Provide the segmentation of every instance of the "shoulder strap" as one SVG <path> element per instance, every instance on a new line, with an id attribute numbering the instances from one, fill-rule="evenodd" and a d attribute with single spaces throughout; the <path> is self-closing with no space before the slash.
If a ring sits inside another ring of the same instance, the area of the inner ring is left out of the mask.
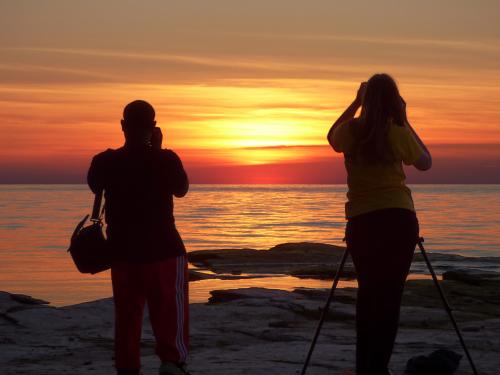
<path id="1" fill-rule="evenodd" d="M 102 199 L 103 195 L 103 191 L 98 192 L 100 193 L 95 194 L 95 196 L 92 213 L 90 220 L 93 221 L 101 221 L 101 211 L 100 213 Z"/>

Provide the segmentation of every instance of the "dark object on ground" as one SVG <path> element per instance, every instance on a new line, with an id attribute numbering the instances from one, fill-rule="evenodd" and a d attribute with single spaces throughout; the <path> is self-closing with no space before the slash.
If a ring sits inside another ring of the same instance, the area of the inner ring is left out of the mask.
<path id="1" fill-rule="evenodd" d="M 449 350 L 441 349 L 433 352 L 428 356 L 419 356 L 413 357 L 408 360 L 405 372 L 406 374 L 417 375 L 452 375 L 457 371 L 462 355 L 461 355 Z"/>

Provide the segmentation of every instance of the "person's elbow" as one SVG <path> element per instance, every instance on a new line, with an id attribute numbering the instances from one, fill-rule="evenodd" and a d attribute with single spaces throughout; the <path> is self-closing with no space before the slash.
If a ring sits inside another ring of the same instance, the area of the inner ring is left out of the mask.
<path id="1" fill-rule="evenodd" d="M 184 180 L 182 184 L 180 184 L 174 189 L 173 194 L 175 197 L 180 198 L 184 197 L 187 193 L 189 189 L 189 182 L 186 176 L 185 182 Z"/>
<path id="2" fill-rule="evenodd" d="M 414 167 L 417 169 L 421 171 L 425 171 L 429 170 L 432 166 L 432 159 L 431 155 L 425 152 L 424 152 L 418 160 L 414 163 Z"/>
<path id="3" fill-rule="evenodd" d="M 335 152 L 340 153 L 342 152 L 342 150 L 339 145 L 335 142 L 332 135 L 330 133 L 327 137 L 327 140 L 330 145 Z"/>
<path id="4" fill-rule="evenodd" d="M 87 183 L 90 189 L 94 194 L 98 194 L 99 192 L 103 190 L 95 173 L 91 168 L 88 173 L 87 176 Z"/>

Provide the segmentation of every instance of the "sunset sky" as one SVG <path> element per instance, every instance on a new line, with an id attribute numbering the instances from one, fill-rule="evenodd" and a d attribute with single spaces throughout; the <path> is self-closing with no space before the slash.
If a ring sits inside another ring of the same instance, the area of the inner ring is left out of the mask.
<path id="1" fill-rule="evenodd" d="M 331 124 L 353 99 L 360 82 L 380 71 L 394 75 L 408 104 L 409 119 L 434 154 L 434 169 L 426 173 L 410 171 L 409 182 L 442 183 L 500 183 L 500 1 L 430 0 L 410 1 L 244 0 L 140 0 L 44 0 L 0 0 L 0 183 L 83 183 L 91 156 L 105 149 L 120 147 L 124 140 L 119 123 L 124 105 L 135 99 L 146 99 L 156 108 L 158 125 L 163 129 L 166 147 L 174 149 L 183 160 L 193 183 L 345 183 L 342 158 L 327 147 L 326 134 Z"/>

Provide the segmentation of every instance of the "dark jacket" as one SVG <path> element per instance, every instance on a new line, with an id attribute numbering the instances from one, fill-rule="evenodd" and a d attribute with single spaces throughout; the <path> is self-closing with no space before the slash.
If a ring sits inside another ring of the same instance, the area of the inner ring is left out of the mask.
<path id="1" fill-rule="evenodd" d="M 150 147 L 132 148 L 125 146 L 115 150 L 109 149 L 95 156 L 92 161 L 87 178 L 89 186 L 94 193 L 104 190 L 106 230 L 108 240 L 118 262 L 154 262 L 185 254 L 185 249 L 181 238 L 175 226 L 173 211 L 173 195 L 180 197 L 185 196 L 189 185 L 186 173 L 178 156 L 171 150 L 155 150 Z"/>

